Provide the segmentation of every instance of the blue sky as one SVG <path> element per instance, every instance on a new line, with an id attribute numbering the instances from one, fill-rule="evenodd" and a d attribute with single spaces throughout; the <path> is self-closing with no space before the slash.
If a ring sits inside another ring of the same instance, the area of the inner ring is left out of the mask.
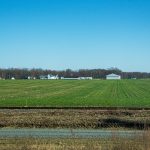
<path id="1" fill-rule="evenodd" d="M 60 70 L 69 68 L 73 69 L 88 68 L 102 68 L 117 67 L 125 71 L 137 71 L 150 72 L 150 1 L 148 0 L 0 0 L 0 68 L 7 68 L 11 67 L 24 68 L 33 68 L 53 69 Z"/>

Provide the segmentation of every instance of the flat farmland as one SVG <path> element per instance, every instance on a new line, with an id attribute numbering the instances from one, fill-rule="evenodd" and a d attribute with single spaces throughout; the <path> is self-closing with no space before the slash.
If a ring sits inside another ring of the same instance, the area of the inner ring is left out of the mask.
<path id="1" fill-rule="evenodd" d="M 119 80 L 121 81 L 113 80 L 109 80 L 111 81 L 105 80 L 0 80 L 0 107 L 7 106 L 61 106 L 65 106 L 65 107 L 69 106 L 73 107 L 74 106 L 91 106 L 112 107 L 150 107 L 150 80 Z"/>

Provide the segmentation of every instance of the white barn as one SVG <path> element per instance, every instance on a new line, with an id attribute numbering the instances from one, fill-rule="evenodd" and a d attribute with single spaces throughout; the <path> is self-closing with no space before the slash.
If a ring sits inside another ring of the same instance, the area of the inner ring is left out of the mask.
<path id="1" fill-rule="evenodd" d="M 109 80 L 120 80 L 121 78 L 121 76 L 119 75 L 114 74 L 110 74 L 106 76 L 106 79 Z"/>

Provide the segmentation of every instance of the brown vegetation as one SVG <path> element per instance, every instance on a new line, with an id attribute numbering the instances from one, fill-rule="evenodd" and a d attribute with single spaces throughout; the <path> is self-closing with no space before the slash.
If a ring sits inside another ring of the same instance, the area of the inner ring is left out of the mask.
<path id="1" fill-rule="evenodd" d="M 70 139 L 37 139 L 33 138 L 27 139 L 24 138 L 20 139 L 19 138 L 13 139 L 0 139 L 0 145 L 1 150 L 13 150 L 11 149 L 20 150 L 150 150 L 150 142 L 149 144 L 150 138 L 150 133 L 149 131 L 145 131 L 145 132 L 141 137 L 137 137 L 133 139 L 118 138 L 114 135 L 112 138 L 108 139 L 78 139 L 74 138 Z"/>
<path id="2" fill-rule="evenodd" d="M 88 110 L 77 109 L 79 110 L 71 109 L 42 109 L 38 110 L 34 109 L 30 110 L 24 109 L 19 110 L 19 109 L 10 110 L 2 109 L 4 110 L 0 110 L 0 126 L 1 128 L 6 127 L 14 127 L 19 128 L 26 127 L 33 128 L 31 127 L 42 128 L 94 128 L 119 128 L 138 129 L 142 129 L 149 128 L 150 126 L 150 111 L 146 110 L 111 110 Z"/>

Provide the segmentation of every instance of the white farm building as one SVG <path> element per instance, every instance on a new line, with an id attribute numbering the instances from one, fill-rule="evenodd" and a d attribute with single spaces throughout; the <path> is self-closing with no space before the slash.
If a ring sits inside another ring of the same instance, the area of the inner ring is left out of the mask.
<path id="1" fill-rule="evenodd" d="M 120 80 L 121 78 L 121 76 L 119 75 L 114 74 L 110 74 L 106 76 L 106 79 L 109 80 Z"/>

